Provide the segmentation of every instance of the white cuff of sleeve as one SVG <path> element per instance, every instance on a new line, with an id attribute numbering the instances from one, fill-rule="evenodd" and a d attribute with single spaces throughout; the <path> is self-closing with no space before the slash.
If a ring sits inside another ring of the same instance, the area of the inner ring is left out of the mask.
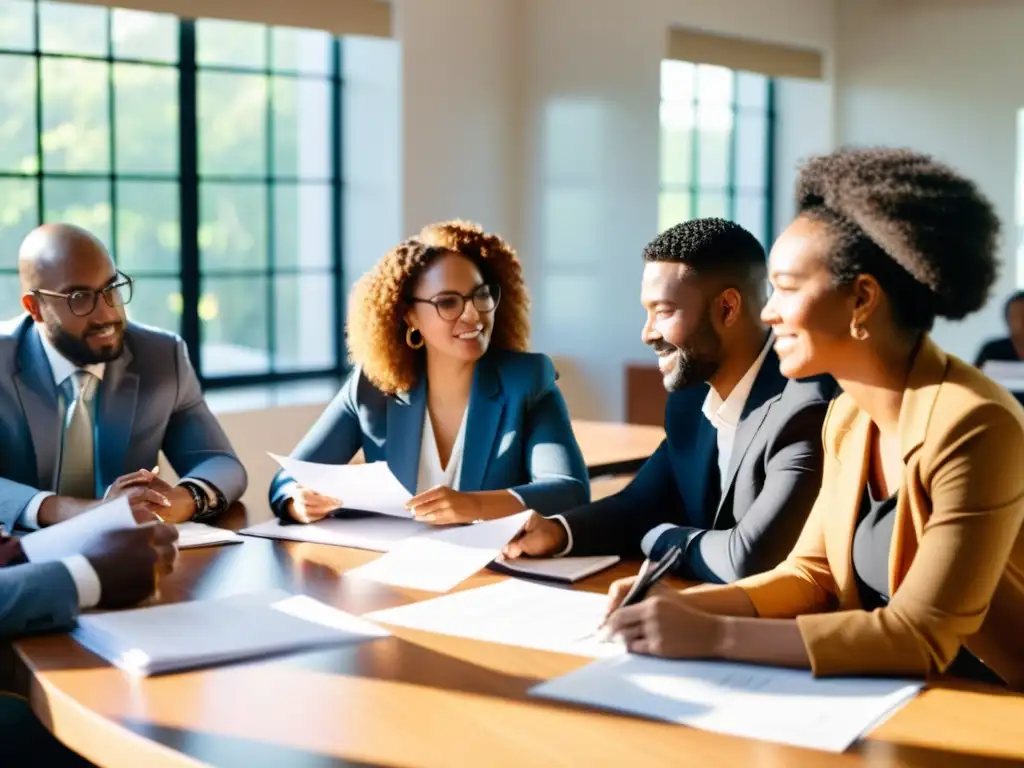
<path id="1" fill-rule="evenodd" d="M 75 584 L 79 601 L 79 607 L 84 610 L 95 607 L 99 603 L 101 596 L 101 584 L 95 570 L 86 558 L 81 555 L 73 555 L 60 560 L 68 570 Z"/>
<path id="2" fill-rule="evenodd" d="M 45 499 L 55 495 L 52 492 L 42 491 L 34 495 L 23 510 L 17 522 L 22 527 L 31 530 L 39 530 L 38 516 L 41 505 Z"/>
<path id="3" fill-rule="evenodd" d="M 652 550 L 655 544 L 662 534 L 679 526 L 667 523 L 658 525 L 649 531 L 643 538 L 641 542 L 641 549 L 645 557 L 649 557 Z"/>
<path id="4" fill-rule="evenodd" d="M 520 504 L 522 504 L 525 510 L 527 506 L 525 502 L 521 496 L 515 491 L 511 489 L 506 489 L 508 493 L 518 500 Z"/>
<path id="5" fill-rule="evenodd" d="M 278 492 L 280 500 L 283 502 L 289 499 L 295 499 L 300 486 L 297 481 L 291 480 L 279 488 Z"/>
<path id="6" fill-rule="evenodd" d="M 555 557 L 560 557 L 568 555 L 571 551 L 574 543 L 571 529 L 563 515 L 556 514 L 548 518 L 549 519 L 558 521 L 564 529 L 567 535 L 567 545 L 563 550 L 553 555 Z"/>
<path id="7" fill-rule="evenodd" d="M 179 480 L 178 485 L 186 481 L 194 484 L 203 490 L 211 507 L 215 507 L 218 502 L 218 497 L 216 491 L 206 482 L 200 479 L 192 477 L 186 477 Z"/>

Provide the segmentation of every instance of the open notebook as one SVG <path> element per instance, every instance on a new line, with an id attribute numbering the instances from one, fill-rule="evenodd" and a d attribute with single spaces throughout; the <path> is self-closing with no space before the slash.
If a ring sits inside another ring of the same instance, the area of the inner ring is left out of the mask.
<path id="1" fill-rule="evenodd" d="M 333 608 L 304 595 L 293 596 L 283 591 L 275 590 L 218 599 L 178 603 L 81 616 L 72 635 L 80 644 L 129 673 L 141 676 L 177 671 L 324 647 L 359 643 L 388 636 L 388 632 L 363 619 Z"/>

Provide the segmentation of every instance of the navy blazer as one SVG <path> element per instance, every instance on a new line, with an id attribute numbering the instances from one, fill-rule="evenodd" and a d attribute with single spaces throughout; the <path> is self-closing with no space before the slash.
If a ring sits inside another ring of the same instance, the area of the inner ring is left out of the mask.
<path id="1" fill-rule="evenodd" d="M 563 516 L 572 534 L 572 555 L 617 554 L 639 558 L 642 537 L 662 522 L 679 526 L 659 536 L 651 555 L 676 543 L 685 547 L 677 571 L 682 577 L 707 582 L 728 582 L 772 568 L 786 557 L 796 540 L 819 492 L 823 460 L 821 431 L 828 404 L 837 391 L 831 377 L 789 381 L 780 373 L 777 354 L 770 348 L 757 375 L 736 429 L 725 488 L 717 504 L 709 503 L 709 479 L 714 476 L 712 462 L 717 461 L 717 431 L 701 411 L 709 385 L 694 386 L 670 394 L 665 408 L 666 438 L 626 488 L 612 496 L 571 511 Z"/>
<path id="2" fill-rule="evenodd" d="M 491 349 L 476 364 L 471 389 L 459 486 L 461 491 L 514 490 L 528 507 L 544 514 L 554 514 L 589 501 L 589 475 L 573 431 L 565 403 L 558 387 L 553 363 L 546 355 Z M 412 493 L 416 491 L 427 390 L 426 376 L 422 376 L 411 391 L 390 397 L 379 391 L 356 367 L 324 413 L 290 455 L 295 458 L 318 463 L 345 464 L 362 448 L 366 462 L 385 460 L 395 477 Z M 283 508 L 291 476 L 280 470 L 271 482 L 270 505 L 279 517 L 286 518 Z"/>

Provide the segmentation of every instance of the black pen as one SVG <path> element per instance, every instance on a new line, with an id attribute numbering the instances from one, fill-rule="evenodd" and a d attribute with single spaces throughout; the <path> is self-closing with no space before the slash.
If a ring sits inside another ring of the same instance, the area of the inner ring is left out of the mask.
<path id="1" fill-rule="evenodd" d="M 669 549 L 661 559 L 655 562 L 648 558 L 644 561 L 632 586 L 615 610 L 642 602 L 656 583 L 668 573 L 682 555 L 682 546 L 676 545 Z M 594 634 L 599 635 L 603 633 L 606 627 L 607 618 L 603 621 Z"/>
<path id="2" fill-rule="evenodd" d="M 632 586 L 618 607 L 624 607 L 636 604 L 643 601 L 657 582 L 669 572 L 682 554 L 682 549 L 681 545 L 675 545 L 668 550 L 658 562 L 646 568 L 642 568 Z M 644 564 L 646 566 L 650 561 L 646 560 Z"/>

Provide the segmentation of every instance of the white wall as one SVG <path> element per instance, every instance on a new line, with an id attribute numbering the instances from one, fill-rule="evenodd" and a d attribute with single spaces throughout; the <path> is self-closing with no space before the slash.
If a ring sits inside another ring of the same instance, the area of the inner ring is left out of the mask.
<path id="1" fill-rule="evenodd" d="M 349 37 L 344 41 L 342 62 L 343 98 L 344 193 L 343 198 L 344 257 L 346 295 L 354 282 L 405 235 L 402 220 L 403 207 L 402 148 L 403 139 L 402 104 L 401 48 L 397 41 L 363 37 Z"/>
<path id="2" fill-rule="evenodd" d="M 518 192 L 516 165 L 519 137 L 516 91 L 519 40 L 515 34 L 518 2 L 511 0 L 395 0 L 395 33 L 402 49 L 403 165 L 404 234 L 413 234 L 430 222 L 453 218 L 475 220 L 515 242 Z"/>
<path id="3" fill-rule="evenodd" d="M 775 151 L 774 222 L 776 235 L 780 234 L 792 221 L 795 211 L 794 185 L 799 165 L 810 156 L 831 151 L 835 145 L 834 102 L 834 88 L 830 82 L 789 79 L 777 80 L 775 95 L 776 123 Z"/>
<path id="4" fill-rule="evenodd" d="M 628 360 L 651 360 L 639 337 L 642 318 L 638 300 L 642 247 L 657 233 L 659 69 L 669 25 L 684 25 L 725 34 L 831 50 L 835 10 L 831 0 L 527 0 L 396 0 L 395 27 L 403 49 L 404 222 L 407 232 L 438 218 L 461 214 L 503 234 L 519 247 L 534 300 L 534 347 L 558 358 L 562 386 L 574 417 L 618 419 L 624 415 L 623 369 Z M 818 150 L 819 135 L 801 130 L 782 143 L 795 155 Z M 830 91 L 815 94 L 811 109 L 831 114 Z"/>
<path id="5" fill-rule="evenodd" d="M 1015 226 L 1016 113 L 1024 104 L 1024 50 L 1019 35 L 1024 26 L 1024 4 L 1009 0 L 858 0 L 840 5 L 837 69 L 838 137 L 842 143 L 904 145 L 934 154 L 974 179 L 993 201 L 1004 224 L 1003 265 L 1001 277 L 988 308 L 960 323 L 938 323 L 935 334 L 937 341 L 953 353 L 971 360 L 983 337 L 1002 332 L 1001 305 L 1006 295 L 1016 287 Z"/>

